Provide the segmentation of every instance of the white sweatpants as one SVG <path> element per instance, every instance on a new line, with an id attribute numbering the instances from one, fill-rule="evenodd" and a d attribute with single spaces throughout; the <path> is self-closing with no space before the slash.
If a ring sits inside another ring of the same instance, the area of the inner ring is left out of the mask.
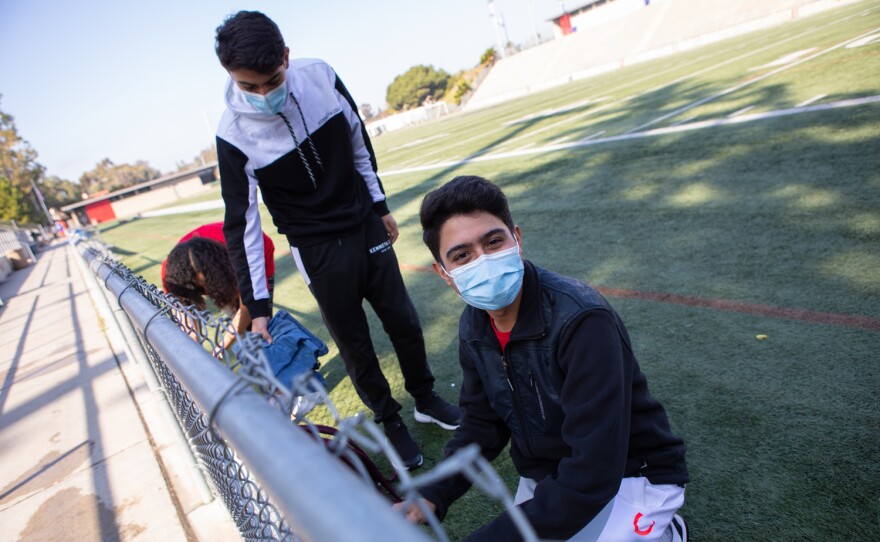
<path id="1" fill-rule="evenodd" d="M 580 542 L 658 542 L 669 540 L 665 535 L 675 513 L 684 503 L 684 488 L 676 485 L 653 485 L 646 478 L 640 477 L 622 478 L 618 493 L 593 520 L 568 540 Z M 514 503 L 519 504 L 532 498 L 537 481 L 521 477 Z"/>

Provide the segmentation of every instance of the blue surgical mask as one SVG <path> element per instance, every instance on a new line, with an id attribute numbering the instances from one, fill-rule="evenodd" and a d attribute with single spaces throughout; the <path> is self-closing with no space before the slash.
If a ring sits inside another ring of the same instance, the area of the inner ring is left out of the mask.
<path id="1" fill-rule="evenodd" d="M 519 254 L 519 245 L 493 254 L 483 255 L 473 262 L 448 272 L 444 271 L 453 281 L 464 301 L 470 305 L 480 309 L 489 310 L 497 310 L 512 304 L 521 289 L 524 272 L 523 262 Z"/>
<path id="2" fill-rule="evenodd" d="M 249 104 L 259 111 L 270 115 L 274 115 L 280 112 L 286 97 L 286 83 L 282 82 L 279 86 L 264 95 L 241 90 Z"/>

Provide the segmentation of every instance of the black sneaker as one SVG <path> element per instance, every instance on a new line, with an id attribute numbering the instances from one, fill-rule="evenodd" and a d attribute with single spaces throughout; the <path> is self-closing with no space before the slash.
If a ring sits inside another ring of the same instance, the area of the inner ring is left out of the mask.
<path id="1" fill-rule="evenodd" d="M 453 430 L 457 429 L 460 423 L 460 413 L 459 408 L 443 400 L 436 392 L 432 392 L 430 396 L 423 401 L 418 402 L 414 412 L 414 417 L 417 422 L 426 423 L 434 423 L 443 428 L 449 430 Z"/>
<path id="2" fill-rule="evenodd" d="M 671 524 L 673 532 L 673 536 L 672 538 L 673 542 L 687 542 L 688 538 L 687 527 L 685 520 L 678 514 L 674 514 Z"/>
<path id="3" fill-rule="evenodd" d="M 397 452 L 404 464 L 405 468 L 412 470 L 417 468 L 423 464 L 423 457 L 416 442 L 413 440 L 405 424 L 399 418 L 395 421 L 387 422 L 384 425 L 384 431 L 388 440 Z M 394 465 L 395 467 L 400 468 L 400 465 Z"/>

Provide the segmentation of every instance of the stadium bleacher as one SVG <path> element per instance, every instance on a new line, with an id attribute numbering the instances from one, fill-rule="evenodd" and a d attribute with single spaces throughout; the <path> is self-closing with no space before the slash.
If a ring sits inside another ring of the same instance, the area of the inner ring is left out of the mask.
<path id="1" fill-rule="evenodd" d="M 464 107 L 466 111 L 479 109 L 573 81 L 586 78 L 640 62 L 686 50 L 748 32 L 772 26 L 812 13 L 851 3 L 856 0 L 736 0 L 718 1 L 696 0 L 667 0 L 653 1 L 637 10 L 617 10 L 614 18 L 601 13 L 625 2 L 618 0 L 591 11 L 601 24 L 588 23 L 586 18 L 580 19 L 578 31 L 498 61 Z"/>

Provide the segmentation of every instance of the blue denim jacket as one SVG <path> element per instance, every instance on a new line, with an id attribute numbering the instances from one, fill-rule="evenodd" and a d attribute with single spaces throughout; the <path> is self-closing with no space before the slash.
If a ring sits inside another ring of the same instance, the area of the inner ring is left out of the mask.
<path id="1" fill-rule="evenodd" d="M 283 384 L 289 388 L 294 378 L 308 371 L 314 371 L 315 376 L 321 381 L 322 385 L 327 385 L 323 377 L 317 370 L 320 365 L 317 358 L 328 353 L 328 348 L 324 342 L 312 333 L 286 311 L 280 310 L 269 320 L 268 331 L 274 341 L 270 344 L 263 340 L 263 350 L 276 377 Z M 233 348 L 233 352 L 238 355 L 240 348 L 237 343 Z"/>

